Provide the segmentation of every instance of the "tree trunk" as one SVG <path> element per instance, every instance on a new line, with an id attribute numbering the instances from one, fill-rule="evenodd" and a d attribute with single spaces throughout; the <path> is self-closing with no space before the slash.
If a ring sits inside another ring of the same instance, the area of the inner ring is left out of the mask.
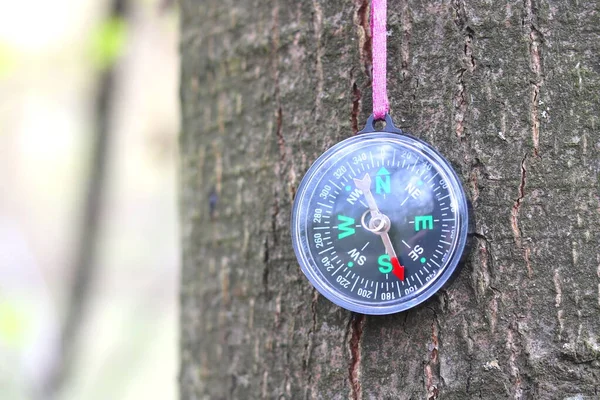
<path id="1" fill-rule="evenodd" d="M 600 10 L 596 2 L 560 0 L 548 1 L 388 1 L 388 88 L 395 125 L 433 144 L 453 163 L 472 202 L 476 233 L 471 236 L 472 250 L 453 283 L 421 307 L 383 318 L 353 314 L 330 303 L 312 288 L 296 263 L 290 237 L 290 214 L 295 191 L 306 169 L 325 149 L 360 130 L 371 110 L 369 0 L 274 0 L 270 2 L 222 0 L 180 0 L 182 53 L 181 216 L 183 246 L 180 391 L 182 399 L 505 399 L 597 399 L 600 394 L 600 217 L 599 176 Z"/>

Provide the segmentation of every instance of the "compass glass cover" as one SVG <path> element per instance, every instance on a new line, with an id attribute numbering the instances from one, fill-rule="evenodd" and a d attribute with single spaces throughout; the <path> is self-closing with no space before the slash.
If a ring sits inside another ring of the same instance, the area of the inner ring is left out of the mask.
<path id="1" fill-rule="evenodd" d="M 336 304 L 352 311 L 368 314 L 390 314 L 416 306 L 430 297 L 446 283 L 458 265 L 466 243 L 468 220 L 467 201 L 458 177 L 446 160 L 429 145 L 413 137 L 391 133 L 379 132 L 358 135 L 340 142 L 326 152 L 312 165 L 299 186 L 292 213 L 292 238 L 295 251 L 303 272 L 320 293 Z"/>

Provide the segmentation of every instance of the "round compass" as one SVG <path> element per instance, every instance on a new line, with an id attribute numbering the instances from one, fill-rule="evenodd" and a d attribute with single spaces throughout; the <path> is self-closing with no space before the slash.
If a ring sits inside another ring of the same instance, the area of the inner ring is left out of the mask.
<path id="1" fill-rule="evenodd" d="M 319 292 L 333 302 L 349 310 L 367 314 L 390 314 L 416 306 L 430 297 L 446 283 L 458 265 L 466 243 L 468 220 L 467 201 L 459 179 L 447 161 L 429 145 L 396 129 L 387 115 L 385 131 L 375 131 L 372 116 L 366 128 L 357 135 L 335 145 L 316 160 L 300 184 L 293 208 L 292 223 L 292 235 L 293 245 L 302 270 Z"/>

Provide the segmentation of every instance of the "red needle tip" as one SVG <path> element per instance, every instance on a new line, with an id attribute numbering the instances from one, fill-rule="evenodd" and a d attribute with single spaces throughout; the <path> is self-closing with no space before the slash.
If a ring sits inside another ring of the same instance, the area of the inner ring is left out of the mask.
<path id="1" fill-rule="evenodd" d="M 403 281 L 405 278 L 404 268 L 400 263 L 397 257 L 393 257 L 392 256 L 391 261 L 393 268 L 392 272 L 399 280 Z"/>

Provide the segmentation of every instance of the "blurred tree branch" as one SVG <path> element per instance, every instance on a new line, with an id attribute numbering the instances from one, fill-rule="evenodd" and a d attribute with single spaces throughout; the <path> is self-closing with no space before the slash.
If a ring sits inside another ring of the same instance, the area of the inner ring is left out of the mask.
<path id="1" fill-rule="evenodd" d="M 106 183 L 106 175 L 112 131 L 110 126 L 111 106 L 115 89 L 115 66 L 117 59 L 113 53 L 113 58 L 99 69 L 95 106 L 94 121 L 95 126 L 92 141 L 89 173 L 84 194 L 84 200 L 78 233 L 79 242 L 76 248 L 72 270 L 72 281 L 67 300 L 65 317 L 62 325 L 60 340 L 55 367 L 49 373 L 41 394 L 44 399 L 52 399 L 57 395 L 69 374 L 77 345 L 77 337 L 88 301 L 92 283 L 97 267 L 97 246 L 104 206 L 104 194 Z M 107 17 L 109 21 L 126 20 L 126 0 L 113 0 Z M 110 37 L 109 48 L 115 39 Z"/>

